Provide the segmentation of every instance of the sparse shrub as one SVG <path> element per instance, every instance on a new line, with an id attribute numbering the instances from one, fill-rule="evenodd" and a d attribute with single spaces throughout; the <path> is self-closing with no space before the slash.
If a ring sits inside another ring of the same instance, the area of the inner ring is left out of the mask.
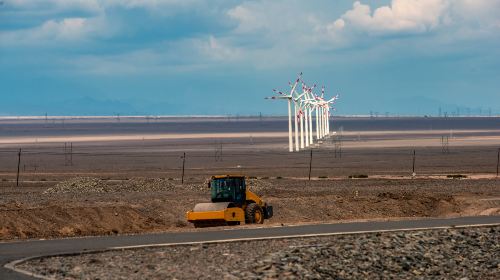
<path id="1" fill-rule="evenodd" d="M 249 176 L 248 179 L 257 179 L 257 177 L 253 176 Z"/>
<path id="2" fill-rule="evenodd" d="M 283 179 L 283 177 L 279 176 L 277 176 L 276 179 Z"/>
<path id="3" fill-rule="evenodd" d="M 8 181 L 8 179 L 4 178 L 2 178 L 3 183 L 4 182 Z"/>
<path id="4" fill-rule="evenodd" d="M 168 180 L 172 181 L 173 180 L 175 179 L 173 178 L 168 178 Z"/>
<path id="5" fill-rule="evenodd" d="M 47 181 L 47 179 L 45 178 L 41 178 L 40 181 Z"/>
<path id="6" fill-rule="evenodd" d="M 347 178 L 353 179 L 368 178 L 368 175 L 364 174 L 352 174 L 354 175 L 349 175 L 349 177 Z"/>
<path id="7" fill-rule="evenodd" d="M 450 174 L 452 175 L 447 175 L 447 178 L 458 179 L 463 179 L 468 177 L 466 175 L 458 174 Z"/>
<path id="8" fill-rule="evenodd" d="M 317 178 L 324 179 L 328 178 L 328 176 L 320 176 Z"/>
<path id="9" fill-rule="evenodd" d="M 269 179 L 269 177 L 261 177 L 261 179 Z"/>

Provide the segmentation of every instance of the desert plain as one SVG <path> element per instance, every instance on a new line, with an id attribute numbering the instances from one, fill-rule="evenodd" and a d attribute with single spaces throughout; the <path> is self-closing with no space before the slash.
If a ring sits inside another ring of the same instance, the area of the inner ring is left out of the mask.
<path id="1" fill-rule="evenodd" d="M 278 117 L 253 118 L 237 117 L 189 118 L 156 117 L 140 118 L 64 118 L 45 119 L 3 118 L 0 123 L 0 240 L 8 240 L 195 230 L 185 219 L 185 213 L 197 203 L 209 201 L 209 191 L 206 185 L 206 179 L 215 174 L 242 174 L 248 177 L 248 186 L 274 206 L 275 216 L 263 225 L 268 226 L 361 220 L 411 219 L 418 217 L 443 217 L 485 215 L 498 215 L 500 211 L 500 180 L 496 174 L 497 157 L 500 146 L 500 118 L 473 117 L 467 118 L 372 118 L 366 117 L 334 118 L 331 122 L 332 136 L 298 152 L 288 153 L 287 119 Z M 16 176 L 20 151 L 19 181 Z"/>

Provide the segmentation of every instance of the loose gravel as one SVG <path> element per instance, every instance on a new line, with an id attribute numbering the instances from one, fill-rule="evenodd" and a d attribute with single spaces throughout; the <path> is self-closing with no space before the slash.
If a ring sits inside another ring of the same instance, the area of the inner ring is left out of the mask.
<path id="1" fill-rule="evenodd" d="M 47 189 L 42 193 L 46 195 L 63 194 L 77 194 L 100 193 L 129 192 L 151 192 L 168 191 L 185 190 L 201 192 L 208 192 L 207 181 L 202 184 L 180 184 L 164 178 L 134 178 L 126 180 L 121 183 L 111 182 L 97 178 L 91 177 L 76 177 L 58 183 L 53 187 Z M 264 193 L 272 188 L 272 184 L 268 182 L 253 179 L 249 179 L 247 182 L 249 189 L 257 193 Z"/>
<path id="2" fill-rule="evenodd" d="M 47 195 L 56 194 L 77 194 L 100 193 L 136 192 L 156 192 L 181 190 L 202 191 L 206 191 L 207 189 L 206 185 L 196 184 L 183 184 L 175 183 L 170 180 L 162 178 L 134 178 L 126 180 L 121 183 L 111 182 L 97 178 L 89 177 L 76 177 L 61 182 L 53 187 L 47 189 L 43 193 Z"/>
<path id="3" fill-rule="evenodd" d="M 175 246 L 125 250 L 63 257 L 51 257 L 31 260 L 20 265 L 20 268 L 59 279 L 233 279 L 428 279 L 500 279 L 500 227 L 492 227 L 376 233 L 288 239 L 281 239 L 181 246 Z"/>

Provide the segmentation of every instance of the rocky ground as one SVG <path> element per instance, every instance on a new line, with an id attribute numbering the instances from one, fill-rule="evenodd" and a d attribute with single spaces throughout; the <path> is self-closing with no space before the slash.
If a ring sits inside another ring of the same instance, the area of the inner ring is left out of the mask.
<path id="1" fill-rule="evenodd" d="M 185 220 L 185 213 L 197 203 L 209 201 L 209 191 L 203 176 L 184 184 L 179 181 L 166 178 L 133 178 L 126 180 L 107 180 L 94 177 L 77 177 L 59 182 L 25 182 L 22 188 L 7 182 L 0 182 L 0 240 L 31 238 L 46 238 L 169 231 L 194 230 Z M 328 178 L 309 181 L 298 179 L 260 177 L 248 180 L 249 188 L 260 195 L 273 206 L 275 215 L 264 225 L 302 223 L 335 222 L 344 220 L 385 219 L 394 219 L 418 217 L 440 217 L 500 214 L 500 196 L 498 179 L 431 179 L 427 178 L 367 179 Z"/>
<path id="2" fill-rule="evenodd" d="M 19 265 L 20 268 L 58 279 L 239 279 L 369 279 L 498 279 L 500 275 L 500 227 L 493 227 L 448 229 L 377 233 L 253 241 L 135 249 L 69 256 L 34 259 Z"/>

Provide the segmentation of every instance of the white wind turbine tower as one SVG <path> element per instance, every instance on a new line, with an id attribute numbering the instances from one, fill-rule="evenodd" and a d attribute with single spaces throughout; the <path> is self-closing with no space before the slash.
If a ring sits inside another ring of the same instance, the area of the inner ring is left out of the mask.
<path id="1" fill-rule="evenodd" d="M 295 103 L 295 107 L 298 108 L 298 113 L 296 109 L 296 128 L 295 126 L 296 135 L 295 133 L 296 145 L 297 150 L 298 152 L 299 143 L 300 141 L 300 149 L 304 149 L 305 148 L 304 127 L 304 101 L 302 97 L 306 94 L 304 92 L 298 96 L 294 99 Z M 298 126 L 300 130 L 299 132 L 298 130 Z"/>
<path id="2" fill-rule="evenodd" d="M 306 148 L 307 147 L 309 146 L 309 106 L 307 100 L 307 93 L 308 89 L 304 86 L 304 82 L 302 86 L 303 91 L 302 96 L 305 96 L 304 97 L 301 101 L 301 107 L 302 113 L 300 117 L 301 119 L 301 144 L 301 146 L 303 141 Z M 305 136 L 305 141 L 302 140 Z M 305 122 L 305 127 L 304 125 Z"/>
<path id="3" fill-rule="evenodd" d="M 313 133 L 312 114 L 312 110 L 316 107 L 314 102 L 314 96 L 313 91 L 316 86 L 316 84 L 314 84 L 313 87 L 309 88 L 308 91 L 308 100 L 309 110 L 308 114 L 309 124 L 309 140 L 311 145 L 314 143 L 313 138 Z"/>
<path id="4" fill-rule="evenodd" d="M 288 102 L 288 115 L 289 137 L 289 152 L 293 152 L 292 128 L 292 123 L 291 116 L 292 118 L 291 109 L 291 103 L 293 100 L 294 104 L 294 117 L 296 114 L 297 100 L 293 96 L 296 92 L 295 90 L 297 85 L 300 80 L 302 73 L 300 73 L 299 76 L 293 85 L 290 82 L 291 89 L 289 94 L 285 94 L 282 92 L 274 89 L 272 90 L 276 93 L 280 95 L 278 96 L 266 97 L 266 99 L 286 99 Z M 297 137 L 297 120 L 295 120 L 295 129 L 296 139 Z M 296 141 L 296 149 L 298 152 L 298 147 L 297 138 Z"/>
<path id="5" fill-rule="evenodd" d="M 316 102 L 315 104 L 313 96 L 314 98 L 313 90 L 316 86 L 315 84 L 314 86 L 310 88 L 306 86 L 304 82 L 302 82 L 304 91 L 305 97 L 304 101 L 306 110 L 306 139 L 306 143 L 311 145 L 314 143 L 313 138 L 313 129 L 312 116 L 312 112 L 315 108 L 316 106 Z"/>
<path id="6" fill-rule="evenodd" d="M 299 118 L 300 132 L 300 148 L 303 149 L 304 149 L 304 123 L 302 107 L 302 100 L 300 100 L 299 103 L 299 112 L 297 117 Z"/>
<path id="7" fill-rule="evenodd" d="M 296 96 L 297 97 L 291 97 L 294 103 L 294 115 L 295 123 L 294 121 L 295 127 L 295 150 L 298 151 L 302 148 L 304 148 L 303 144 L 303 140 L 302 136 L 301 137 L 301 144 L 299 147 L 299 123 L 300 125 L 301 132 L 300 134 L 302 135 L 302 131 L 303 131 L 302 127 L 303 125 L 298 122 L 302 119 L 298 116 L 301 116 L 301 99 L 304 95 L 304 93 L 303 93 L 299 95 L 296 90 L 296 84 L 297 86 L 299 80 L 302 73 L 300 73 L 299 77 L 296 81 L 295 85 L 292 95 L 293 96 L 294 92 Z M 298 107 L 298 112 L 297 110 Z"/>
<path id="8" fill-rule="evenodd" d="M 339 99 L 339 95 L 337 93 L 337 95 L 330 99 L 331 100 L 326 101 L 327 107 L 327 124 L 326 128 L 329 136 L 330 132 L 330 121 L 329 123 L 330 117 L 330 108 L 335 109 L 329 105 L 331 104 L 332 106 L 335 102 L 335 101 Z"/>
<path id="9" fill-rule="evenodd" d="M 319 123 L 320 125 L 319 116 L 319 108 L 318 104 L 315 104 L 316 123 L 316 132 L 317 142 L 320 138 L 320 128 Z"/>
<path id="10" fill-rule="evenodd" d="M 308 104 L 304 102 L 304 118 L 305 128 L 304 126 L 305 134 L 304 133 L 305 141 L 305 147 L 308 147 L 309 145 L 309 127 L 308 122 L 309 124 L 308 115 Z"/>
<path id="11" fill-rule="evenodd" d="M 324 85 L 321 90 L 321 96 L 320 96 L 313 94 L 314 106 L 315 104 L 316 110 L 316 129 L 317 139 L 323 139 L 323 138 L 326 134 L 326 111 L 325 106 L 326 108 L 326 103 L 324 99 Z"/>
<path id="12" fill-rule="evenodd" d="M 330 104 L 332 104 L 339 98 L 338 95 L 337 95 L 329 100 L 324 100 L 323 95 L 324 97 L 324 88 L 322 88 L 322 95 L 319 99 L 320 111 L 320 131 L 321 131 L 320 135 L 322 139 L 325 136 L 329 136 L 330 132 L 329 124 L 330 114 L 329 109 L 330 111 Z"/>

